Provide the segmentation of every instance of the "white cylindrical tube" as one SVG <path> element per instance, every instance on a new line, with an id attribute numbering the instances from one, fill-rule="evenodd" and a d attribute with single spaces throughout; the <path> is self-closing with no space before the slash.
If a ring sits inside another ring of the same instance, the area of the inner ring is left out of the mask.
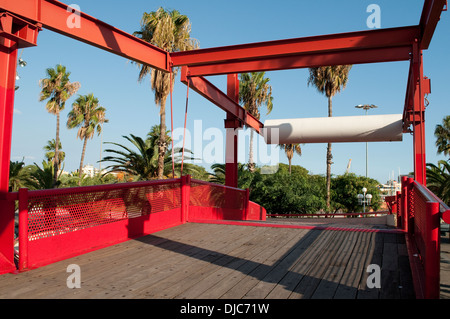
<path id="1" fill-rule="evenodd" d="M 402 141 L 402 135 L 403 127 L 402 114 L 395 114 L 393 115 L 378 115 L 356 116 L 317 118 L 286 119 L 274 120 L 265 120 L 264 126 L 263 135 L 267 144 L 286 144 L 309 143 L 328 143 L 351 142 L 371 142 Z"/>

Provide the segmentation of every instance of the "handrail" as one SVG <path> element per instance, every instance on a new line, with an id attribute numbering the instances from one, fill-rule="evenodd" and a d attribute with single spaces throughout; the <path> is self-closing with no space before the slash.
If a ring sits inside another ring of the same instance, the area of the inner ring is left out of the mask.
<path id="1" fill-rule="evenodd" d="M 201 180 L 191 179 L 191 183 L 193 182 L 195 183 L 212 186 L 215 186 L 223 188 L 232 190 L 241 191 L 245 192 L 245 190 L 238 188 L 233 187 L 224 185 L 211 182 L 203 181 Z"/>
<path id="2" fill-rule="evenodd" d="M 73 187 L 63 188 L 50 189 L 36 190 L 29 190 L 29 196 L 34 197 L 50 195 L 57 195 L 76 194 L 88 192 L 94 192 L 109 191 L 119 189 L 123 189 L 156 185 L 172 184 L 181 180 L 179 179 L 167 179 L 165 180 L 159 180 L 147 181 L 124 183 L 106 184 L 90 186 Z M 8 199 L 17 199 L 18 193 L 16 192 L 8 193 Z"/>
<path id="3" fill-rule="evenodd" d="M 450 224 L 450 207 L 445 203 L 437 196 L 426 187 L 416 181 L 414 181 L 414 185 L 427 200 L 431 202 L 435 202 L 439 203 L 440 211 L 442 219 L 443 217 L 444 222 Z"/>

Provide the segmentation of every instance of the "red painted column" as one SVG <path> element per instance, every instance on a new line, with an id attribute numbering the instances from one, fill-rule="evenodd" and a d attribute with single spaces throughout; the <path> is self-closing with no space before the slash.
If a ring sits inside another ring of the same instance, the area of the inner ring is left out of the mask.
<path id="1" fill-rule="evenodd" d="M 5 38 L 0 38 L 0 274 L 15 270 L 14 259 L 14 202 L 5 200 L 9 189 L 9 171 L 11 150 L 12 128 L 14 104 L 15 84 L 18 45 L 14 42 Z"/>
<path id="2" fill-rule="evenodd" d="M 24 188 L 20 188 L 18 194 L 19 192 L 19 253 L 19 263 L 18 267 L 20 271 L 22 271 L 28 268 L 28 189 Z"/>
<path id="3" fill-rule="evenodd" d="M 401 201 L 400 205 L 402 220 L 402 229 L 408 232 L 409 219 L 408 200 L 408 177 L 404 176 L 403 175 L 401 182 L 401 196 L 400 201 Z"/>
<path id="4" fill-rule="evenodd" d="M 226 138 L 225 163 L 225 185 L 228 186 L 238 188 L 238 134 L 239 128 L 242 128 L 241 124 L 234 116 L 227 112 L 227 119 L 225 120 Z M 239 82 L 237 74 L 229 74 L 227 77 L 227 95 L 237 103 L 239 103 Z"/>
<path id="5" fill-rule="evenodd" d="M 426 161 L 425 138 L 425 110 L 424 101 L 425 95 L 423 69 L 423 56 L 422 52 L 419 48 L 419 44 L 417 41 L 413 46 L 413 57 L 412 57 L 415 86 L 414 91 L 414 103 L 413 110 L 414 114 L 413 129 L 414 151 L 414 166 L 415 180 L 425 186 L 426 186 Z"/>

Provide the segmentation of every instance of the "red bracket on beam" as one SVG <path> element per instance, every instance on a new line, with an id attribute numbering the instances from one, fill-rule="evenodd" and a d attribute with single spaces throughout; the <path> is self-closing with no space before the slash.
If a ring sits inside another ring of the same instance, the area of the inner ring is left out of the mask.
<path id="1" fill-rule="evenodd" d="M 19 49 L 29 47 L 36 46 L 38 33 L 41 29 L 41 24 L 32 24 L 18 17 L 7 12 L 2 12 L 0 15 L 0 38 L 6 38 L 17 44 Z M 0 45 L 5 45 L 4 43 Z"/>

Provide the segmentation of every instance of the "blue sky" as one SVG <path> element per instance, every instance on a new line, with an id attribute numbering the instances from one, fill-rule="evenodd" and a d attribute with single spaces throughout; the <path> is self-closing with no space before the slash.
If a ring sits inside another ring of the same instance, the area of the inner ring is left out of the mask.
<path id="1" fill-rule="evenodd" d="M 278 1 L 219 1 L 209 0 L 179 1 L 160 1 L 76 0 L 82 11 L 129 33 L 138 30 L 142 13 L 156 10 L 161 6 L 167 9 L 176 9 L 190 18 L 192 25 L 192 37 L 198 39 L 202 48 L 335 33 L 367 30 L 366 20 L 370 13 L 366 13 L 367 6 L 373 3 L 381 7 L 381 28 L 415 25 L 419 22 L 423 1 L 414 0 L 380 1 L 373 0 L 317 1 L 282 0 Z M 20 80 L 16 82 L 20 87 L 16 94 L 11 160 L 25 159 L 26 164 L 41 163 L 44 158 L 43 145 L 55 136 L 56 118 L 45 111 L 45 102 L 39 102 L 39 79 L 45 77 L 45 70 L 61 62 L 71 73 L 71 80 L 81 82 L 81 88 L 77 94 L 94 93 L 106 109 L 109 123 L 104 126 L 103 142 L 125 142 L 122 136 L 132 134 L 144 137 L 152 126 L 159 123 L 159 111 L 154 102 L 148 79 L 141 83 L 137 82 L 138 68 L 127 60 L 44 29 L 38 36 L 38 46 L 18 52 L 27 63 L 27 67 L 18 69 Z M 389 63 L 356 65 L 352 68 L 347 88 L 333 99 L 333 116 L 363 115 L 363 111 L 353 108 L 359 104 L 374 104 L 379 107 L 368 114 L 397 114 L 403 111 L 409 62 L 393 62 Z M 432 90 L 426 115 L 426 145 L 428 162 L 436 162 L 445 157 L 436 155 L 434 129 L 449 112 L 448 96 L 450 67 L 446 53 L 450 50 L 449 13 L 444 11 L 429 50 L 424 52 L 424 72 L 431 80 Z M 313 88 L 307 86 L 308 69 L 266 72 L 273 89 L 274 111 L 268 115 L 263 112 L 262 121 L 269 119 L 327 117 L 327 99 Z M 413 155 L 412 136 L 404 135 L 403 142 L 385 143 L 369 143 L 369 175 L 383 183 L 392 175 L 404 174 L 413 170 Z M 332 174 L 343 174 L 351 158 L 352 162 L 350 172 L 365 176 L 365 143 L 334 143 Z M 214 128 L 223 130 L 224 112 L 193 92 L 189 95 L 188 130 L 194 132 L 194 121 L 201 120 L 203 129 Z M 76 130 L 68 130 L 65 125 L 75 95 L 67 103 L 61 115 L 61 141 L 66 155 L 65 170 L 72 171 L 78 169 L 83 141 L 76 139 Z M 303 155 L 294 157 L 293 164 L 301 165 L 314 174 L 325 174 L 326 144 L 308 144 L 302 146 Z M 174 93 L 174 128 L 183 128 L 186 88 L 177 78 Z M 101 137 L 95 136 L 87 145 L 85 163 L 99 166 Z M 207 78 L 223 90 L 226 89 L 226 76 Z M 284 154 L 280 152 L 280 162 L 287 163 Z M 170 126 L 170 107 L 166 124 Z M 204 136 L 204 144 L 211 142 Z"/>

